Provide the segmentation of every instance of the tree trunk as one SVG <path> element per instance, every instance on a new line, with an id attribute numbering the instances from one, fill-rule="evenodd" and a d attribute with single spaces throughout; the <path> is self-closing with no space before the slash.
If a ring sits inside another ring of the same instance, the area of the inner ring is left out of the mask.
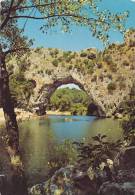
<path id="1" fill-rule="evenodd" d="M 27 193 L 26 183 L 24 177 L 24 173 L 21 161 L 19 147 L 19 132 L 17 123 L 16 119 L 16 115 L 14 110 L 14 106 L 12 102 L 11 97 L 9 86 L 9 76 L 7 70 L 6 71 L 5 57 L 4 53 L 0 52 L 0 103 L 3 109 L 8 138 L 7 139 L 7 149 L 11 160 L 11 164 L 13 172 L 12 180 L 11 195 L 26 195 Z"/>

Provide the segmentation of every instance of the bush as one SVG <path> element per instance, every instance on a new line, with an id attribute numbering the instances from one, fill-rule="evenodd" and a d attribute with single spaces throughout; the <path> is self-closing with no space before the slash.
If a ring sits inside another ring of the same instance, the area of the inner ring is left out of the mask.
<path id="1" fill-rule="evenodd" d="M 113 61 L 111 56 L 109 55 L 105 55 L 104 57 L 104 61 L 109 65 L 113 64 Z"/>
<path id="2" fill-rule="evenodd" d="M 89 61 L 90 60 L 86 59 L 83 61 L 86 66 L 88 66 L 89 62 Z"/>
<path id="3" fill-rule="evenodd" d="M 65 61 L 68 63 L 71 62 L 72 58 L 72 56 L 68 56 Z"/>
<path id="4" fill-rule="evenodd" d="M 53 70 L 47 69 L 46 68 L 46 72 L 45 70 L 46 74 L 51 75 L 52 71 Z"/>
<path id="5" fill-rule="evenodd" d="M 64 51 L 63 53 L 63 57 L 66 58 L 73 52 L 69 51 Z"/>
<path id="6" fill-rule="evenodd" d="M 107 74 L 107 76 L 111 81 L 112 79 L 112 75 L 111 74 Z"/>
<path id="7" fill-rule="evenodd" d="M 52 63 L 56 68 L 58 65 L 58 60 L 56 59 L 55 58 L 52 62 Z"/>
<path id="8" fill-rule="evenodd" d="M 101 69 L 103 65 L 101 64 L 103 63 L 97 63 L 97 68 Z"/>
<path id="9" fill-rule="evenodd" d="M 26 106 L 26 105 L 29 101 L 30 97 L 33 92 L 33 90 L 36 84 L 35 83 L 33 80 L 29 80 L 25 79 L 25 77 L 21 73 L 17 75 L 13 75 L 10 77 L 10 81 L 9 85 L 10 83 L 11 94 L 12 100 L 16 107 L 21 107 Z"/>
<path id="10" fill-rule="evenodd" d="M 107 159 L 111 159 L 113 160 L 118 152 L 120 151 L 122 144 L 121 140 L 117 140 L 116 142 L 108 141 L 109 140 L 107 136 L 105 135 L 98 134 L 97 136 L 92 137 L 92 138 L 91 142 L 73 142 L 73 143 L 76 147 L 78 153 L 77 158 L 78 156 L 78 162 L 81 168 L 82 167 L 86 169 L 86 170 L 90 167 L 95 170 L 97 169 L 99 172 L 99 167 L 101 163 L 107 161 Z"/>
<path id="11" fill-rule="evenodd" d="M 63 57 L 61 57 L 57 58 L 58 61 L 61 62 L 64 60 Z"/>
<path id="12" fill-rule="evenodd" d="M 125 60 L 124 62 L 123 60 L 123 66 L 129 66 L 129 62 Z"/>
<path id="13" fill-rule="evenodd" d="M 96 58 L 96 54 L 92 53 L 88 55 L 88 59 L 91 59 L 92 60 Z"/>
<path id="14" fill-rule="evenodd" d="M 72 69 L 72 65 L 69 65 L 68 69 L 71 70 Z"/>
<path id="15" fill-rule="evenodd" d="M 87 57 L 87 53 L 86 52 L 82 52 L 80 55 L 80 57 Z"/>
<path id="16" fill-rule="evenodd" d="M 119 86 L 121 90 L 126 88 L 126 85 L 124 81 L 120 81 L 119 84 Z"/>
<path id="17" fill-rule="evenodd" d="M 57 49 L 54 50 L 54 55 L 57 55 L 59 52 L 59 50 Z"/>
<path id="18" fill-rule="evenodd" d="M 112 90 L 116 90 L 116 84 L 113 82 L 112 82 L 108 84 L 107 88 L 109 92 L 114 91 Z"/>
<path id="19" fill-rule="evenodd" d="M 94 75 L 91 80 L 91 82 L 96 82 L 97 80 L 97 75 Z"/>

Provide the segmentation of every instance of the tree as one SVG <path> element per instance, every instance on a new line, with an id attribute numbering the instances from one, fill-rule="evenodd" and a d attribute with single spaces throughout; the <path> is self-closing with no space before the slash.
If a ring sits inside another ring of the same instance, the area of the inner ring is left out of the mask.
<path id="1" fill-rule="evenodd" d="M 28 20 L 34 19 L 37 20 L 45 20 L 44 25 L 40 27 L 43 32 L 47 32 L 47 30 L 61 23 L 62 28 L 65 32 L 69 31 L 72 24 L 88 26 L 92 32 L 94 36 L 104 41 L 108 40 L 108 32 L 112 26 L 113 27 L 121 31 L 125 30 L 124 29 L 122 24 L 127 16 L 126 12 L 122 14 L 112 14 L 107 11 L 103 11 L 99 12 L 97 8 L 96 1 L 92 0 L 76 0 L 78 1 L 70 0 L 35 0 L 31 1 L 25 0 L 6 0 L 1 2 L 1 22 L 0 27 L 1 31 L 0 56 L 0 99 L 1 103 L 4 113 L 6 123 L 6 127 L 8 134 L 8 151 L 11 158 L 15 156 L 19 155 L 19 134 L 18 127 L 14 110 L 14 105 L 12 104 L 10 91 L 9 86 L 9 75 L 7 71 L 6 62 L 7 57 L 9 54 L 16 55 L 18 58 L 27 51 L 31 43 L 27 41 L 26 37 L 23 36 L 23 32 Z M 22 28 L 23 29 L 19 29 L 18 22 L 19 19 L 24 19 L 24 24 Z M 21 191 L 19 195 L 23 194 Z"/>
<path id="2" fill-rule="evenodd" d="M 129 101 L 125 103 L 125 110 L 128 114 L 128 117 L 122 122 L 122 126 L 124 131 L 124 137 L 128 144 L 129 145 L 135 145 L 135 83 L 134 83 L 130 93 L 130 101 Z"/>

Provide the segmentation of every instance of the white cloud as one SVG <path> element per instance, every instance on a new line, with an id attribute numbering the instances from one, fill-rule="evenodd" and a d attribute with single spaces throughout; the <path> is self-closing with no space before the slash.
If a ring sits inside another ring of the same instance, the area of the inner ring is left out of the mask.
<path id="1" fill-rule="evenodd" d="M 131 0 L 129 1 L 135 2 L 135 0 Z"/>

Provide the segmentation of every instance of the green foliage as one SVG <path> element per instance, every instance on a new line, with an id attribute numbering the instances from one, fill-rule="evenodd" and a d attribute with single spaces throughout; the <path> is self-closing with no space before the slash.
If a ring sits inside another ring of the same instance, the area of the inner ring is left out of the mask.
<path id="1" fill-rule="evenodd" d="M 56 67 L 57 67 L 59 63 L 57 59 L 54 59 L 52 62 L 52 64 Z"/>
<path id="2" fill-rule="evenodd" d="M 73 145 L 72 141 L 71 141 L 67 139 L 68 140 L 64 140 L 60 145 L 60 143 L 55 145 L 55 147 L 53 143 L 52 150 L 53 148 L 53 154 L 49 156 L 48 166 L 50 171 L 50 175 L 53 175 L 55 171 L 62 167 L 64 167 L 70 164 L 73 164 L 77 159 L 77 154 L 76 150 L 73 146 Z"/>
<path id="3" fill-rule="evenodd" d="M 112 82 L 110 82 L 107 87 L 108 91 L 111 92 L 115 90 L 116 90 L 116 83 Z"/>
<path id="4" fill-rule="evenodd" d="M 126 88 L 126 84 L 124 80 L 122 81 L 120 81 L 119 84 L 120 90 L 122 90 Z"/>
<path id="5" fill-rule="evenodd" d="M 15 106 L 19 107 L 23 107 L 23 106 L 28 104 L 29 100 L 30 97 L 33 92 L 34 86 L 34 85 L 33 81 L 25 79 L 24 75 L 21 73 L 17 73 L 19 74 L 13 75 L 10 77 L 10 86 L 12 101 L 14 102 Z"/>
<path id="6" fill-rule="evenodd" d="M 51 75 L 52 71 L 53 70 L 47 69 L 46 68 L 46 72 L 45 70 L 46 74 Z"/>
<path id="7" fill-rule="evenodd" d="M 124 137 L 128 144 L 129 145 L 135 145 L 135 101 L 131 102 L 130 101 L 130 106 L 128 101 L 128 111 L 129 115 L 127 119 L 125 119 L 122 123 L 122 125 L 124 132 L 125 137 Z"/>
<path id="8" fill-rule="evenodd" d="M 111 55 L 105 55 L 104 57 L 104 61 L 109 65 L 111 65 L 113 62 Z"/>
<path id="9" fill-rule="evenodd" d="M 83 115 L 81 114 L 86 114 L 86 112 L 89 100 L 88 101 L 88 97 L 85 92 L 82 91 L 77 89 L 62 88 L 57 90 L 56 90 L 50 99 L 50 103 L 49 108 L 53 110 L 57 110 L 57 109 L 61 111 L 71 111 L 71 113 L 76 114 Z"/>
<path id="10" fill-rule="evenodd" d="M 80 57 L 87 57 L 87 53 L 85 52 L 81 52 Z"/>
<path id="11" fill-rule="evenodd" d="M 86 115 L 87 111 L 87 107 L 85 106 L 81 103 L 77 103 L 73 105 L 72 106 L 70 109 L 71 114 L 74 115 Z"/>
<path id="12" fill-rule="evenodd" d="M 60 51 L 56 48 L 54 51 L 54 55 L 56 56 L 59 52 Z"/>
<path id="13" fill-rule="evenodd" d="M 69 51 L 64 51 L 63 54 L 63 58 L 65 59 L 70 56 L 70 54 L 73 52 Z"/>
<path id="14" fill-rule="evenodd" d="M 115 142 L 110 142 L 107 140 L 107 136 L 105 135 L 98 134 L 97 136 L 92 137 L 92 140 L 87 142 L 74 142 L 75 145 L 77 149 L 78 153 L 78 163 L 80 164 L 80 168 L 81 167 L 89 168 L 90 166 L 94 169 L 98 168 L 101 163 L 101 162 L 105 162 L 108 159 L 113 159 L 117 152 L 119 151 L 122 144 L 123 143 L 119 140 Z"/>
<path id="15" fill-rule="evenodd" d="M 94 62 L 91 60 L 86 59 L 83 61 L 86 69 L 85 68 L 86 72 L 86 73 L 91 74 L 93 74 L 94 70 Z"/>

